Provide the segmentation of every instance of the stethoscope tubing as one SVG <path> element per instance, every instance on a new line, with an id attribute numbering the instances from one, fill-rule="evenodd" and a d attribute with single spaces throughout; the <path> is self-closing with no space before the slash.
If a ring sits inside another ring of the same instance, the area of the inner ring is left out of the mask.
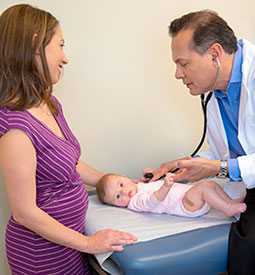
<path id="1" fill-rule="evenodd" d="M 195 157 L 201 148 L 204 142 L 206 136 L 207 128 L 207 107 L 208 103 L 212 96 L 213 92 L 209 92 L 209 94 L 205 98 L 204 94 L 200 95 L 202 111 L 203 111 L 204 122 L 203 127 L 203 132 L 199 143 L 195 149 L 190 156 L 193 157 Z M 144 177 L 149 180 L 153 177 L 153 173 L 146 173 L 145 172 Z M 178 171 L 180 169 L 178 168 L 168 172 L 174 173 Z M 166 176 L 164 175 L 159 178 L 160 180 Z"/>
<path id="2" fill-rule="evenodd" d="M 203 132 L 201 139 L 199 143 L 193 152 L 190 156 L 193 157 L 195 157 L 197 153 L 198 153 L 204 142 L 206 136 L 207 126 L 207 107 L 208 103 L 212 96 L 213 92 L 209 92 L 209 93 L 206 97 L 206 99 L 203 98 L 205 98 L 203 93 L 200 97 L 201 99 L 201 103 L 203 114 L 204 119 Z"/>

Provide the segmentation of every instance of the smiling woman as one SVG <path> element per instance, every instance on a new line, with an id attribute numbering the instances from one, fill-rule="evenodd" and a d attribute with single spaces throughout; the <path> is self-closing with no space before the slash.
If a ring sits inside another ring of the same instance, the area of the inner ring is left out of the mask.
<path id="1" fill-rule="evenodd" d="M 53 274 L 80 275 L 89 274 L 89 267 L 84 253 L 100 253 L 110 251 L 122 251 L 124 245 L 135 241 L 135 237 L 127 233 L 111 230 L 102 230 L 89 237 L 85 236 L 85 223 L 88 204 L 88 195 L 85 189 L 85 183 L 94 186 L 103 173 L 99 172 L 80 160 L 80 146 L 65 120 L 61 105 L 57 99 L 52 95 L 53 85 L 59 81 L 63 66 L 68 63 L 63 49 L 64 40 L 61 28 L 56 18 L 47 12 L 27 5 L 16 5 L 3 12 L 0 17 L 0 158 L 0 169 L 6 189 L 12 216 L 9 220 L 6 231 L 6 252 L 12 274 L 41 275 Z"/>
<path id="2" fill-rule="evenodd" d="M 62 71 L 63 69 L 63 65 L 68 63 L 68 61 L 65 55 L 63 50 L 64 44 L 64 40 L 62 31 L 59 25 L 55 28 L 55 33 L 50 42 L 45 48 L 46 58 L 48 61 L 48 65 L 52 83 L 54 84 L 58 82 Z"/>

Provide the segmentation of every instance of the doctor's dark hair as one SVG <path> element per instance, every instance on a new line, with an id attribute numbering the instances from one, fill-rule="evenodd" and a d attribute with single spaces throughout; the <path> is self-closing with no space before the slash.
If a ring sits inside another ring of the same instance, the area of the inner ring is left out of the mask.
<path id="1" fill-rule="evenodd" d="M 172 21 L 169 27 L 169 35 L 174 38 L 180 31 L 189 29 L 194 30 L 192 39 L 193 45 L 191 45 L 198 53 L 202 54 L 206 52 L 210 47 L 214 43 L 218 43 L 222 46 L 226 53 L 231 54 L 237 51 L 237 39 L 233 31 L 224 19 L 221 18 L 216 12 L 209 10 L 200 10 L 202 11 L 193 12 L 183 15 L 183 16 Z"/>
<path id="2" fill-rule="evenodd" d="M 7 107 L 14 110 L 22 110 L 37 106 L 44 100 L 54 114 L 57 110 L 55 104 L 51 99 L 52 89 L 52 82 L 45 54 L 45 48 L 51 40 L 59 23 L 57 19 L 48 12 L 25 4 L 11 6 L 0 15 L 0 107 Z"/>

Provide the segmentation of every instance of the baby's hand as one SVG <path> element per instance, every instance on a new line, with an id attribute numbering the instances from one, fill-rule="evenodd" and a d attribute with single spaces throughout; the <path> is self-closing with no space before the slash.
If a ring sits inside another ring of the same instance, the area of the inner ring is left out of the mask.
<path id="1" fill-rule="evenodd" d="M 167 187 L 169 187 L 173 185 L 174 181 L 173 180 L 173 175 L 175 174 L 171 173 L 167 173 L 164 179 L 164 185 Z"/>

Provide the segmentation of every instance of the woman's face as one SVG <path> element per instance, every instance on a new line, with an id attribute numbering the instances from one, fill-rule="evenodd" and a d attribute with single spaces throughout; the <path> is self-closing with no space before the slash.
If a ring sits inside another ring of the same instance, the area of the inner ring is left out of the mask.
<path id="1" fill-rule="evenodd" d="M 45 48 L 45 53 L 48 66 L 51 78 L 53 84 L 57 83 L 59 80 L 63 70 L 63 66 L 68 63 L 68 61 L 65 55 L 64 50 L 64 40 L 62 31 L 60 26 L 58 25 L 55 30 L 55 32 L 50 42 Z"/>

